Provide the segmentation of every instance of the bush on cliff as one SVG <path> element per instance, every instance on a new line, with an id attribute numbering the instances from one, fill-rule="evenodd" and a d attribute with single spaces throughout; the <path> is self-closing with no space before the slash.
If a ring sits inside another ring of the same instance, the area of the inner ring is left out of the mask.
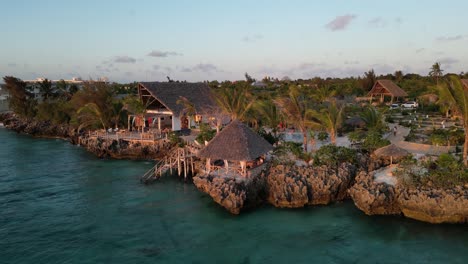
<path id="1" fill-rule="evenodd" d="M 342 163 L 347 162 L 354 164 L 356 164 L 357 160 L 356 158 L 357 156 L 356 150 L 340 146 L 330 145 L 325 145 L 320 148 L 316 153 L 314 157 L 314 165 L 327 165 L 337 167 Z"/>
<path id="2" fill-rule="evenodd" d="M 464 185 L 468 184 L 468 170 L 463 165 L 460 159 L 450 154 L 441 154 L 436 161 L 430 160 L 417 162 L 416 160 L 408 158 L 404 160 L 400 163 L 400 168 L 396 174 L 399 178 L 399 182 L 405 186 L 411 187 L 418 186 L 430 186 L 440 188 L 451 188 L 458 185 Z"/>

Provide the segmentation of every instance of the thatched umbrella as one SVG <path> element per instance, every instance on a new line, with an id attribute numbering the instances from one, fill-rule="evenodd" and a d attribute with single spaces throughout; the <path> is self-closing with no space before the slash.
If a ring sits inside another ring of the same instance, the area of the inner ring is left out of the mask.
<path id="1" fill-rule="evenodd" d="M 354 127 L 364 127 L 366 123 L 365 122 L 361 117 L 351 117 L 345 121 L 345 124 Z"/>
<path id="2" fill-rule="evenodd" d="M 404 149 L 400 148 L 393 144 L 386 146 L 378 149 L 374 151 L 374 154 L 377 156 L 383 156 L 390 157 L 391 165 L 394 157 L 401 157 L 405 156 L 409 154 L 409 152 Z"/>
<path id="3" fill-rule="evenodd" d="M 221 159 L 226 161 L 226 167 L 227 165 L 227 160 L 241 162 L 244 171 L 245 162 L 248 161 L 254 160 L 273 149 L 272 145 L 240 121 L 234 120 L 213 138 L 206 147 L 199 151 L 198 156 L 201 158 L 207 158 L 207 163 L 211 159 Z"/>

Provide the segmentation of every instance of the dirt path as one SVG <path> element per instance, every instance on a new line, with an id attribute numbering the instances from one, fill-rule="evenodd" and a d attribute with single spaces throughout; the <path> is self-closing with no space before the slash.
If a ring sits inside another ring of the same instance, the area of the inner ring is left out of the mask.
<path id="1" fill-rule="evenodd" d="M 441 146 L 437 146 L 425 144 L 421 144 L 412 142 L 405 141 L 405 137 L 410 133 L 410 129 L 406 127 L 398 125 L 392 124 L 391 127 L 392 132 L 385 137 L 393 144 L 403 149 L 404 149 L 413 154 L 417 154 L 424 155 L 428 154 L 433 155 L 439 155 L 443 153 L 448 153 L 449 151 L 453 151 L 455 147 Z M 397 126 L 397 132 L 395 136 L 393 133 L 393 127 Z"/>

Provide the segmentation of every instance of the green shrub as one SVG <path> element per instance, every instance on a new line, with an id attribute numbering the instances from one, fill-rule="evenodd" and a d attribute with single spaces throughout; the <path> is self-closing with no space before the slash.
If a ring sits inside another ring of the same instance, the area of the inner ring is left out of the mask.
<path id="1" fill-rule="evenodd" d="M 208 142 L 216 135 L 216 130 L 212 129 L 211 128 L 208 124 L 203 123 L 201 124 L 200 125 L 200 132 L 197 136 L 196 139 L 200 144 L 204 144 L 205 141 L 209 141 Z"/>
<path id="2" fill-rule="evenodd" d="M 362 143 L 362 148 L 370 152 L 371 152 L 378 148 L 386 146 L 390 144 L 390 141 L 382 138 L 382 134 L 376 131 L 375 131 L 370 130 L 366 135 Z"/>
<path id="3" fill-rule="evenodd" d="M 327 140 L 329 136 L 327 132 L 323 131 L 322 131 L 318 133 L 317 138 L 318 140 L 323 141 Z"/>
<path id="4" fill-rule="evenodd" d="M 400 183 L 406 186 L 429 186 L 437 188 L 451 188 L 457 185 L 464 185 L 468 184 L 468 169 L 464 167 L 460 159 L 450 154 L 441 154 L 436 161 L 417 162 L 413 160 L 408 159 L 401 162 L 397 173 Z"/>
<path id="5" fill-rule="evenodd" d="M 171 143 L 171 144 L 176 145 L 180 146 L 178 147 L 182 147 L 184 146 L 184 142 L 182 140 L 177 134 L 178 133 L 172 132 L 170 134 L 169 132 L 168 138 Z"/>
<path id="6" fill-rule="evenodd" d="M 355 164 L 357 162 L 356 155 L 356 151 L 352 149 L 340 146 L 330 145 L 325 145 L 320 148 L 315 154 L 314 159 L 314 165 L 331 165 L 337 168 L 341 163 L 348 162 Z"/>

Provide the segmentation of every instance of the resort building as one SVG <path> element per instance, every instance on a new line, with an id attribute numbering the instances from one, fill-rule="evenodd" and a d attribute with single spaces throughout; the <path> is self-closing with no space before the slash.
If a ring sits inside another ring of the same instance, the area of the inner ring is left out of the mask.
<path id="1" fill-rule="evenodd" d="M 206 158 L 206 164 L 205 173 L 221 176 L 240 176 L 245 177 L 254 176 L 261 171 L 265 154 L 273 149 L 273 146 L 243 123 L 235 119 L 213 138 L 204 148 L 200 150 L 197 156 L 201 158 Z"/>
<path id="2" fill-rule="evenodd" d="M 212 119 L 215 112 L 219 112 L 213 99 L 211 91 L 207 84 L 203 83 L 169 82 L 142 82 L 138 84 L 138 94 L 142 102 L 146 109 L 144 126 L 153 127 L 159 130 L 170 130 L 174 131 L 188 129 L 194 125 L 202 122 L 207 123 Z"/>
<path id="3" fill-rule="evenodd" d="M 377 80 L 372 88 L 368 93 L 368 97 L 370 97 L 370 102 L 374 98 L 379 98 L 380 103 L 384 103 L 385 97 L 390 97 L 390 101 L 392 104 L 395 99 L 397 100 L 400 98 L 404 98 L 408 96 L 408 94 L 391 80 Z"/>

